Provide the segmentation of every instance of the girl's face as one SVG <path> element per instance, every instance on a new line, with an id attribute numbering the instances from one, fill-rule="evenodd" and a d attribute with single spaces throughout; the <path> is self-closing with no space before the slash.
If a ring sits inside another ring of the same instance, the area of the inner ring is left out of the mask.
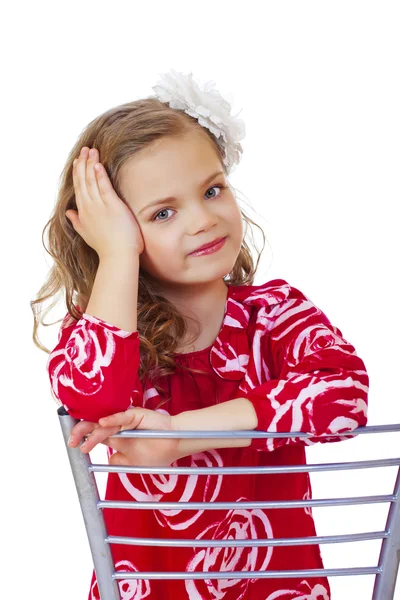
<path id="1" fill-rule="evenodd" d="M 120 176 L 121 191 L 137 220 L 143 236 L 145 248 L 140 257 L 140 267 L 154 277 L 162 281 L 165 287 L 171 287 L 202 284 L 221 279 L 232 270 L 240 250 L 243 236 L 243 226 L 241 213 L 222 169 L 219 159 L 207 137 L 199 132 L 177 138 L 169 137 L 158 140 L 144 151 L 128 160 L 121 169 Z M 189 255 L 201 246 L 227 236 L 224 246 L 216 252 L 207 255 L 195 256 Z"/>

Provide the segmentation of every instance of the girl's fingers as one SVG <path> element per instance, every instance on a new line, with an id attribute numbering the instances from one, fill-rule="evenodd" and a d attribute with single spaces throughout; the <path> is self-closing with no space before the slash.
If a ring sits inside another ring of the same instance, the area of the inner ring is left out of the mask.
<path id="1" fill-rule="evenodd" d="M 113 435 L 119 431 L 119 427 L 97 427 L 93 432 L 87 440 L 81 445 L 80 449 L 84 452 L 89 452 L 99 443 L 101 443 L 109 437 Z"/>
<path id="2" fill-rule="evenodd" d="M 76 195 L 79 199 L 77 197 L 77 204 L 79 213 L 83 207 L 84 200 L 86 200 L 89 196 L 89 195 L 86 183 L 86 165 L 87 157 L 89 149 L 86 147 L 82 147 L 78 160 L 75 166 Z"/>
<path id="3" fill-rule="evenodd" d="M 121 429 L 133 429 L 135 426 L 135 422 L 137 423 L 138 412 L 134 409 L 128 409 L 128 410 L 121 412 L 99 419 L 99 424 L 102 426 L 110 426 L 112 425 L 121 427 Z"/>
<path id="4" fill-rule="evenodd" d="M 74 426 L 71 432 L 70 438 L 68 443 L 71 447 L 78 445 L 82 438 L 91 433 L 98 425 L 95 423 L 87 421 L 81 421 Z"/>
<path id="5" fill-rule="evenodd" d="M 101 442 L 102 444 L 112 448 L 117 451 L 122 451 L 125 449 L 127 440 L 125 439 L 108 437 Z M 130 443 L 133 440 L 129 440 Z"/>
<path id="6" fill-rule="evenodd" d="M 112 185 L 107 172 L 103 165 L 100 162 L 100 167 L 99 171 L 94 171 L 96 174 L 96 179 L 100 195 L 105 205 L 108 198 L 114 197 L 118 198 Z"/>
<path id="7" fill-rule="evenodd" d="M 132 464 L 126 457 L 123 453 L 117 452 L 111 455 L 109 459 L 109 464 L 116 466 L 131 466 Z"/>
<path id="8" fill-rule="evenodd" d="M 133 429 L 137 426 L 139 413 L 136 409 L 129 409 L 125 411 L 99 419 L 99 423 L 95 423 L 87 421 L 81 421 L 73 427 L 68 444 L 71 447 L 76 447 L 85 436 L 90 436 L 81 446 L 85 452 L 92 450 L 96 444 L 101 443 L 109 437 L 124 429 Z"/>
<path id="9" fill-rule="evenodd" d="M 78 174 L 78 159 L 74 159 L 77 161 L 73 163 L 72 174 L 74 190 L 76 204 L 77 206 L 78 212 L 80 212 L 82 208 L 81 198 L 80 185 Z"/>
<path id="10" fill-rule="evenodd" d="M 112 186 L 106 171 L 99 161 L 99 154 L 97 149 L 84 146 L 76 160 L 75 164 L 73 164 L 72 174 L 78 211 L 82 211 L 84 199 L 101 201 L 105 204 L 106 195 L 113 194 L 115 197 L 115 192 Z M 96 171 L 94 167 L 98 162 L 100 165 L 100 171 Z"/>
<path id="11" fill-rule="evenodd" d="M 86 176 L 87 188 L 90 195 L 91 199 L 104 203 L 104 201 L 101 195 L 98 184 L 98 180 L 94 166 L 98 162 L 99 158 L 99 154 L 97 149 L 92 148 L 88 156 L 86 164 Z"/>
<path id="12" fill-rule="evenodd" d="M 105 205 L 109 202 L 122 202 L 121 198 L 117 195 L 115 190 L 111 182 L 107 172 L 104 166 L 99 162 L 99 171 L 96 171 L 93 166 L 93 171 L 95 174 L 96 181 L 98 188 L 99 194 Z M 93 163 L 96 164 L 96 162 Z"/>

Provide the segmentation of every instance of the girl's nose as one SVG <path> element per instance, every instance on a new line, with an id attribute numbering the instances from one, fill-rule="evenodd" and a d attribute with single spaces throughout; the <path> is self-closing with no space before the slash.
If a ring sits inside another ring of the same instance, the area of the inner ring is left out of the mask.
<path id="1" fill-rule="evenodd" d="M 197 204 L 191 208 L 188 214 L 189 225 L 188 226 L 191 234 L 195 233 L 200 230 L 208 229 L 214 225 L 218 222 L 218 218 L 209 208 L 201 204 Z"/>

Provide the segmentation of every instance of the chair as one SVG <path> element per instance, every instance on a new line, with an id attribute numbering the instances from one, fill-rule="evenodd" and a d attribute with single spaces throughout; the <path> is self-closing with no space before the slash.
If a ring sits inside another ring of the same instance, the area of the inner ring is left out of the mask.
<path id="1" fill-rule="evenodd" d="M 240 571 L 227 573 L 228 579 L 241 578 L 319 576 L 364 575 L 375 574 L 372 600 L 393 600 L 400 557 L 400 458 L 396 458 L 350 462 L 267 467 L 143 467 L 91 464 L 89 455 L 81 452 L 79 448 L 70 448 L 67 443 L 72 429 L 78 421 L 70 416 L 63 406 L 57 411 L 80 503 L 97 578 L 98 587 L 102 600 L 121 600 L 117 579 L 165 579 L 165 573 L 159 572 L 143 573 L 115 572 L 110 543 L 140 543 L 140 538 L 135 538 L 108 536 L 101 508 L 128 508 L 128 504 L 150 509 L 189 509 L 195 507 L 193 502 L 133 502 L 102 501 L 99 496 L 94 472 L 202 474 L 226 474 L 304 472 L 342 470 L 397 466 L 397 475 L 392 494 L 343 498 L 266 502 L 265 507 L 277 508 L 382 503 L 390 503 L 384 531 L 341 535 L 295 538 L 297 545 L 315 543 L 337 543 L 382 539 L 378 565 L 362 567 L 280 571 Z M 310 434 L 296 432 L 267 433 L 262 431 L 208 432 L 196 431 L 196 438 L 211 438 L 236 437 L 247 438 L 310 437 Z M 194 432 L 180 431 L 129 430 L 121 432 L 111 437 L 151 437 L 155 438 L 176 437 L 192 437 Z M 208 573 L 198 572 L 182 572 L 168 573 L 168 579 L 224 579 L 224 572 Z M 359 427 L 351 433 L 364 434 L 400 431 L 400 424 Z M 248 540 L 212 540 L 212 545 L 229 547 L 250 545 Z M 228 509 L 237 508 L 242 502 L 220 503 L 219 508 Z M 268 545 L 289 545 L 288 540 L 268 539 Z M 161 544 L 165 546 L 176 545 L 176 540 L 154 540 L 154 545 Z M 219 503 L 199 502 L 199 509 L 206 506 L 213 507 Z M 198 539 L 189 545 L 200 545 Z M 202 540 L 202 545 L 206 546 L 206 540 Z M 346 433 L 334 437 L 350 435 Z"/>

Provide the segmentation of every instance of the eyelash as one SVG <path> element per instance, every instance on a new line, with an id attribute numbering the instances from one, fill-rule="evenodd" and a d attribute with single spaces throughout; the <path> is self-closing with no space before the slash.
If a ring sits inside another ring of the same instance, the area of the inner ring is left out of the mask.
<path id="1" fill-rule="evenodd" d="M 154 222 L 158 221 L 161 222 L 165 222 L 171 220 L 169 219 L 162 219 L 160 220 L 156 218 L 160 213 L 165 211 L 166 210 L 171 210 L 173 209 L 164 208 L 154 214 L 151 220 Z M 213 186 L 209 188 L 208 188 L 207 192 L 211 189 L 215 188 L 219 188 L 221 191 L 221 192 L 227 188 L 228 187 L 221 184 L 217 184 Z M 218 197 L 222 194 L 220 194 L 216 197 Z"/>

